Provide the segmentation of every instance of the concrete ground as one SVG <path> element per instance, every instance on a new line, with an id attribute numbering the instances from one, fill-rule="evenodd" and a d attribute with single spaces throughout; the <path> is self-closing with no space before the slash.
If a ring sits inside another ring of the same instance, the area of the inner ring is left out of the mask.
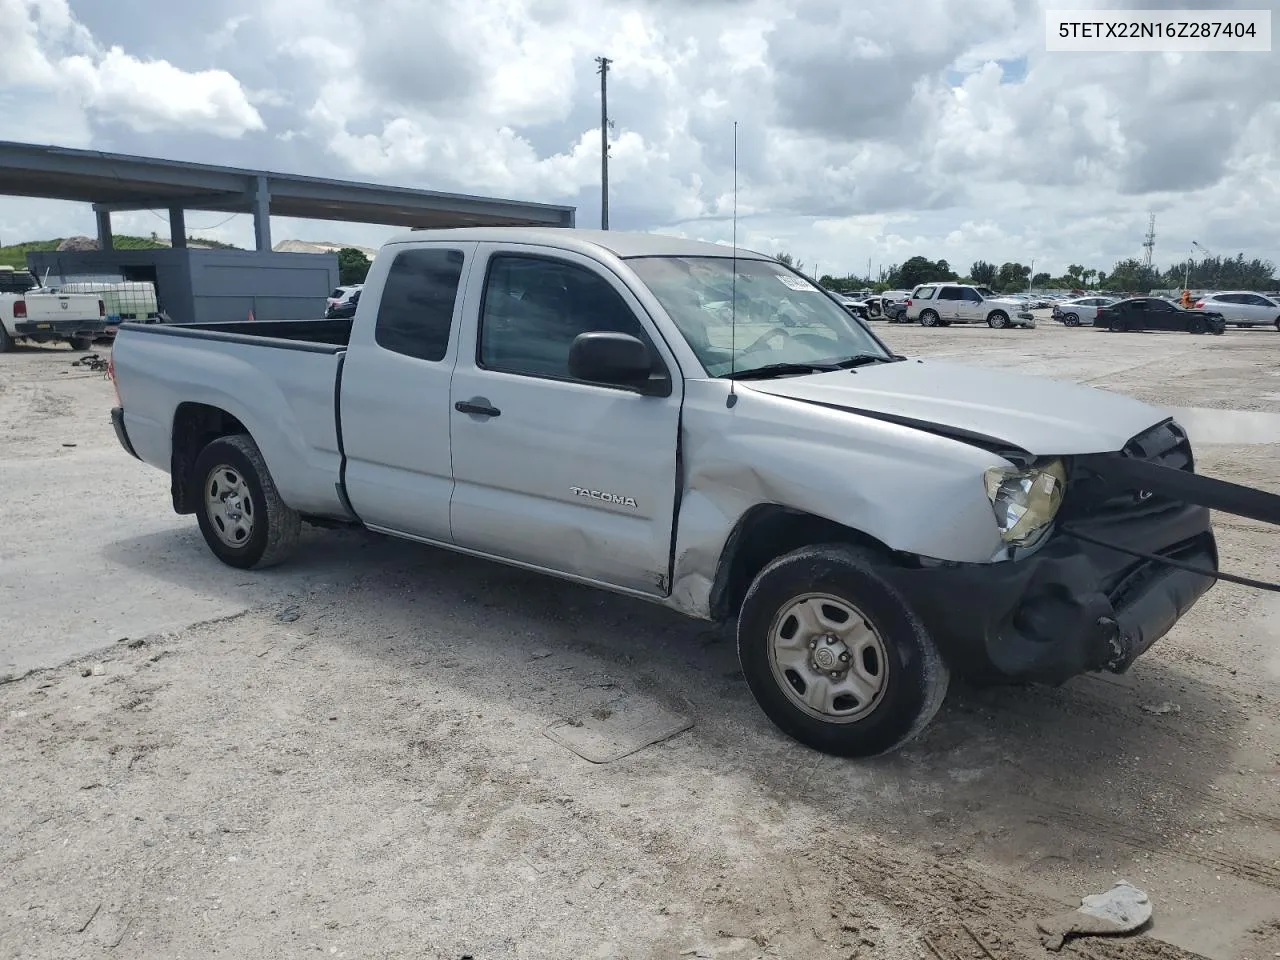
<path id="1" fill-rule="evenodd" d="M 957 686 L 926 736 L 895 757 L 857 763 L 813 754 L 776 733 L 750 699 L 729 637 L 650 606 L 375 535 L 308 530 L 298 558 L 278 570 L 244 574 L 216 563 L 191 519 L 170 512 L 166 478 L 119 450 L 107 419 L 112 384 L 52 346 L 0 355 L 0 713 L 0 958 L 159 957 L 736 957 L 1009 959 L 1043 954 L 1032 923 L 1124 878 L 1150 893 L 1155 923 L 1139 938 L 1074 940 L 1064 953 L 1093 958 L 1280 957 L 1280 596 L 1221 583 L 1125 677 L 1083 677 L 1058 689 L 971 690 Z M 1202 472 L 1280 492 L 1280 333 L 1230 330 L 1225 336 L 1115 335 L 1048 324 L 1031 331 L 876 325 L 894 349 L 1090 383 L 1176 409 L 1193 432 Z M 672 709 L 694 721 L 691 730 L 614 762 L 592 765 L 542 734 L 548 724 L 608 704 Z M 1217 518 L 1225 570 L 1277 580 L 1277 532 L 1250 521 Z"/>

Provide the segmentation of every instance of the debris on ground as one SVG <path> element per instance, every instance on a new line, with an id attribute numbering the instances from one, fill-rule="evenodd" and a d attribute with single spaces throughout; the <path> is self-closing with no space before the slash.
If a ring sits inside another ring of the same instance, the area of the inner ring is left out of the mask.
<path id="1" fill-rule="evenodd" d="M 1122 880 L 1107 892 L 1082 898 L 1082 905 L 1079 909 L 1037 921 L 1037 929 L 1043 934 L 1042 942 L 1047 949 L 1055 951 L 1060 950 L 1068 938 L 1081 936 L 1118 935 L 1136 932 L 1152 918 L 1152 906 L 1146 893 Z"/>
<path id="2" fill-rule="evenodd" d="M 1179 705 L 1170 701 L 1166 701 L 1156 704 L 1141 704 L 1140 707 L 1143 711 L 1153 715 L 1163 715 L 1176 714 L 1180 712 Z"/>
<path id="3" fill-rule="evenodd" d="M 296 606 L 289 606 L 280 611 L 275 618 L 280 622 L 295 622 L 300 618 L 301 614 L 300 609 Z"/>

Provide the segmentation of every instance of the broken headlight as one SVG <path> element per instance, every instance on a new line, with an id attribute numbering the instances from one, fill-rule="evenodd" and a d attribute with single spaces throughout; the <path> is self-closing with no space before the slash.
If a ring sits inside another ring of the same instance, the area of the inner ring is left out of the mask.
<path id="1" fill-rule="evenodd" d="M 999 467 L 988 468 L 985 475 L 985 486 L 1004 542 L 1017 545 L 1025 544 L 1037 537 L 1053 520 L 1060 506 L 1065 492 L 1066 472 L 1062 460 L 1052 459 L 1027 468 Z"/>

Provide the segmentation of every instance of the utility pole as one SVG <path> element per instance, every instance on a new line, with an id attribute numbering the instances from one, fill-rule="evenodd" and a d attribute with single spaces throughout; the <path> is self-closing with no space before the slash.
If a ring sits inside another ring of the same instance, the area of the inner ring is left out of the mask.
<path id="1" fill-rule="evenodd" d="M 608 134 L 607 79 L 609 66 L 613 63 L 611 59 L 601 56 L 596 58 L 601 79 L 601 137 L 602 159 L 601 188 L 601 229 L 609 230 L 608 151 L 609 153 Z"/>

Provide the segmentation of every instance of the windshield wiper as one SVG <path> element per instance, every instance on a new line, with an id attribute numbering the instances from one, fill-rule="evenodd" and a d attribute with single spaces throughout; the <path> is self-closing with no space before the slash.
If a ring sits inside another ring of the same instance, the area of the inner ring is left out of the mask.
<path id="1" fill-rule="evenodd" d="M 822 363 L 829 364 L 838 369 L 850 369 L 870 363 L 893 362 L 905 360 L 904 356 L 892 354 L 886 355 L 863 353 L 841 358 L 821 361 Z"/>
<path id="2" fill-rule="evenodd" d="M 842 369 L 838 364 L 826 362 L 784 362 L 764 365 L 759 367 L 736 371 L 726 375 L 727 379 L 737 380 L 754 379 L 767 379 L 784 376 L 805 374 L 819 372 L 830 372 Z"/>

